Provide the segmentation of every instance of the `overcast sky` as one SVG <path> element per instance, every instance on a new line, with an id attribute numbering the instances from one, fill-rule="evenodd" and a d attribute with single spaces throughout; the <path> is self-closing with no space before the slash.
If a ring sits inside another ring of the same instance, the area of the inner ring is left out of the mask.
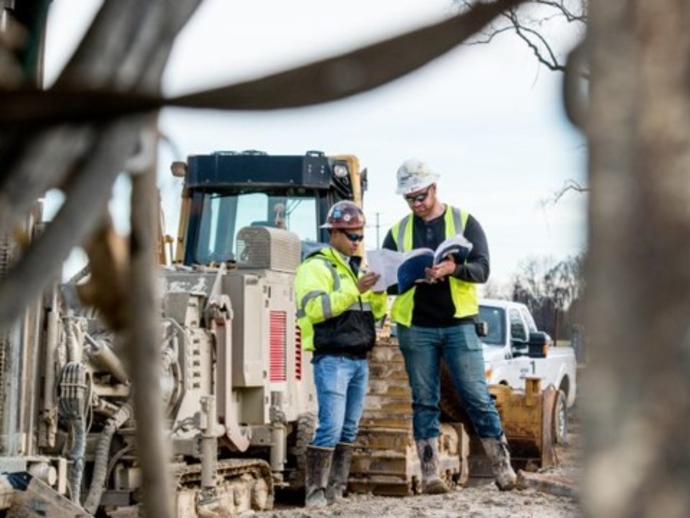
<path id="1" fill-rule="evenodd" d="M 371 223 L 379 211 L 382 233 L 408 210 L 404 201 L 394 194 L 396 168 L 408 156 L 425 160 L 442 176 L 439 185 L 442 200 L 470 211 L 485 228 L 491 250 L 493 279 L 506 281 L 522 259 L 533 256 L 563 257 L 581 252 L 586 244 L 585 226 L 586 196 L 571 192 L 557 204 L 544 204 L 570 178 L 586 184 L 584 139 L 566 120 L 560 100 L 561 75 L 540 67 L 526 45 L 511 35 L 502 35 L 489 45 L 462 46 L 413 74 L 377 90 L 347 100 L 309 108 L 250 114 L 170 109 L 161 112 L 161 129 L 174 141 L 182 156 L 176 158 L 168 148 L 161 146 L 159 176 L 169 234 L 176 234 L 181 183 L 169 175 L 170 160 L 221 150 L 259 149 L 272 154 L 299 154 L 315 149 L 331 154 L 354 153 L 369 170 L 369 190 L 365 198 L 365 211 Z M 452 15 L 452 0 L 351 0 L 347 2 L 256 0 L 251 1 L 206 0 L 178 38 L 164 77 L 164 92 L 170 95 L 257 76 L 356 47 Z M 54 0 L 51 8 L 46 61 L 46 82 L 52 83 L 100 4 L 98 0 Z M 116 187 L 113 208 L 118 228 L 127 231 L 127 183 L 120 181 Z M 376 241 L 375 230 L 371 227 L 366 235 L 371 247 Z M 571 43 L 562 36 L 563 48 Z"/>

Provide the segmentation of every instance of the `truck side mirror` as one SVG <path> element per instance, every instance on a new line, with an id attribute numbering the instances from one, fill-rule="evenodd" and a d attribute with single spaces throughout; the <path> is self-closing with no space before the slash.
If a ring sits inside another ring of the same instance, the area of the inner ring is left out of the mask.
<path id="1" fill-rule="evenodd" d="M 532 358 L 546 358 L 548 346 L 551 342 L 551 337 L 547 333 L 540 331 L 529 333 L 528 350 L 528 356 Z"/>
<path id="2" fill-rule="evenodd" d="M 512 341 L 514 345 L 525 345 L 528 341 L 528 336 L 527 331 L 525 327 L 521 321 L 511 321 L 510 330 L 511 341 Z"/>
<path id="3" fill-rule="evenodd" d="M 523 356 L 529 356 L 528 349 L 528 343 L 524 341 L 519 339 L 511 338 L 510 342 L 512 354 L 515 358 Z"/>

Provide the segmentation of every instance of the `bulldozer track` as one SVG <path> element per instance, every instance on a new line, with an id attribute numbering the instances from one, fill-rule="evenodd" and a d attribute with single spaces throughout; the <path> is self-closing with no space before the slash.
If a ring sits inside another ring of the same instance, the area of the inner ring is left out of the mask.
<path id="1" fill-rule="evenodd" d="M 370 355 L 369 361 L 370 381 L 364 412 L 360 425 L 360 432 L 353 456 L 349 485 L 350 492 L 394 496 L 407 496 L 420 492 L 420 468 L 412 431 L 412 395 L 402 355 L 397 342 L 394 338 L 382 337 Z M 466 449 L 462 443 L 467 439 L 462 430 L 444 423 L 439 445 L 441 474 L 448 484 L 464 483 L 467 479 L 467 463 L 462 454 Z"/>
<path id="2" fill-rule="evenodd" d="M 176 465 L 172 467 L 175 481 L 177 485 L 176 496 L 176 516 L 180 518 L 223 518 L 240 514 L 247 511 L 263 511 L 273 509 L 274 487 L 269 464 L 259 459 L 223 459 L 218 461 L 216 473 L 216 487 L 212 490 L 201 486 L 201 464 L 183 465 Z M 119 505 L 103 508 L 104 515 L 114 518 L 133 518 L 142 515 L 143 510 L 139 504 L 125 506 Z"/>
<path id="3" fill-rule="evenodd" d="M 240 476 L 245 473 L 257 474 L 267 479 L 272 489 L 273 485 L 269 463 L 259 459 L 220 459 L 217 464 L 217 476 L 227 479 L 231 477 Z M 201 464 L 195 464 L 193 465 L 186 465 L 175 470 L 175 475 L 179 483 L 186 485 L 192 483 L 200 483 L 201 479 Z"/>
<path id="4" fill-rule="evenodd" d="M 218 461 L 216 473 L 217 484 L 215 498 L 209 507 L 221 505 L 227 509 L 229 504 L 235 513 L 251 510 L 260 511 L 272 509 L 274 501 L 274 486 L 271 470 L 268 463 L 259 459 L 224 459 Z M 190 489 L 196 492 L 201 489 L 201 464 L 179 466 L 175 471 L 175 477 L 179 490 Z M 205 505 L 202 498 L 201 507 Z M 183 508 L 179 504 L 177 508 Z"/>

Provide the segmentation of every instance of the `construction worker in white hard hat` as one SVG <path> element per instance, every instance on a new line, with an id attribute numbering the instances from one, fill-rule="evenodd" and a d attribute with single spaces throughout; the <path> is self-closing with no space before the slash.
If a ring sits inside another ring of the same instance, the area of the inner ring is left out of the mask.
<path id="1" fill-rule="evenodd" d="M 460 265 L 452 257 L 427 270 L 427 282 L 416 284 L 404 293 L 398 293 L 392 309 L 392 320 L 397 323 L 397 332 L 413 395 L 413 428 L 422 470 L 423 490 L 428 493 L 447 493 L 448 488 L 439 476 L 438 439 L 440 435 L 440 360 L 445 361 L 467 412 L 491 461 L 497 485 L 502 490 L 513 489 L 516 480 L 500 418 L 486 385 L 482 347 L 475 325 L 479 310 L 476 285 L 487 281 L 490 269 L 488 245 L 483 229 L 477 220 L 465 210 L 442 203 L 438 196 L 438 175 L 425 163 L 417 159 L 408 159 L 399 168 L 397 174 L 397 193 L 403 196 L 411 212 L 392 227 L 383 243 L 383 248 L 405 252 L 420 248 L 435 249 L 445 240 L 461 234 L 472 244 L 466 259 Z"/>

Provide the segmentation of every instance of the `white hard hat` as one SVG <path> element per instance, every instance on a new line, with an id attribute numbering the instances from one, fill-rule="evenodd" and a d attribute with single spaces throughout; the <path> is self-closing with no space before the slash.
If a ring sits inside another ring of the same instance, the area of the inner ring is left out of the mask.
<path id="1" fill-rule="evenodd" d="M 406 195 L 424 189 L 437 182 L 439 177 L 427 164 L 416 158 L 411 158 L 406 160 L 399 168 L 397 172 L 397 194 Z"/>

